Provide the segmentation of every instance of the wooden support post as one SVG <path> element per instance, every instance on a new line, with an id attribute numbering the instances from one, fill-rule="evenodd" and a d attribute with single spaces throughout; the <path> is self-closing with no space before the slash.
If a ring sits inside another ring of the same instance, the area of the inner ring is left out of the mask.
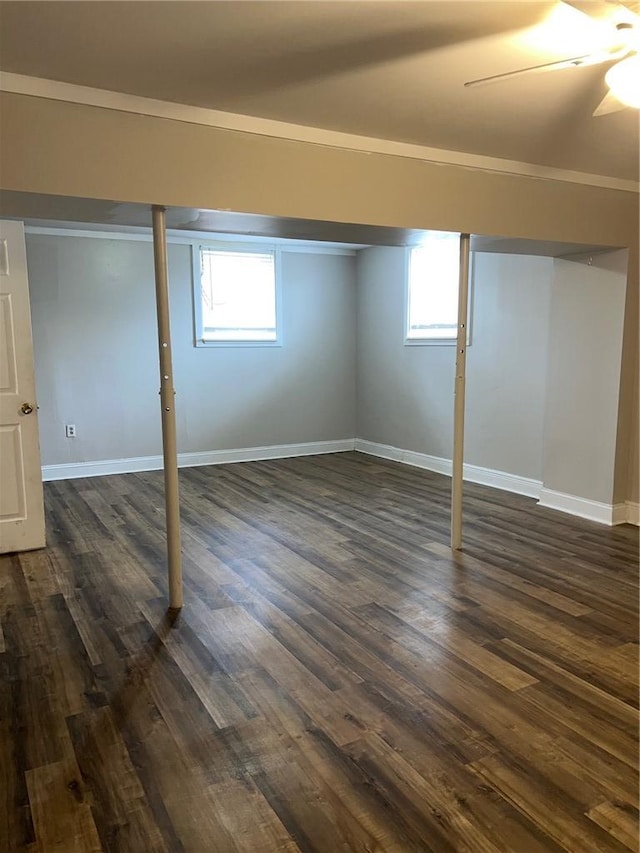
<path id="1" fill-rule="evenodd" d="M 462 546 L 462 511 L 464 422 L 466 364 L 469 275 L 470 234 L 460 234 L 460 255 L 458 297 L 458 318 L 454 396 L 454 423 L 451 501 L 451 548 L 458 551 Z"/>
<path id="2" fill-rule="evenodd" d="M 165 207 L 154 205 L 152 209 L 153 235 L 160 375 L 160 392 L 162 423 L 166 524 L 169 591 L 169 608 L 180 609 L 183 605 L 179 496 L 175 408 L 175 392 L 173 383 L 168 290 L 166 233 L 166 214 Z"/>

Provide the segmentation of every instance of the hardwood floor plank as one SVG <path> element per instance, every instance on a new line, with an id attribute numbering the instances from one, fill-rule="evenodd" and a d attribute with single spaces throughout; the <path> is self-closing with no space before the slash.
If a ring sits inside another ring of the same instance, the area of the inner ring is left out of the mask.
<path id="1" fill-rule="evenodd" d="M 638 704 L 638 696 L 632 680 L 623 672 L 617 672 L 608 667 L 601 656 L 602 647 L 586 640 L 577 647 L 567 635 L 559 636 L 554 633 L 550 622 L 539 631 L 535 630 L 537 620 L 534 616 L 533 624 L 525 625 L 516 618 L 504 615 L 503 611 L 495 608 L 483 607 L 479 617 L 475 611 L 465 612 L 462 617 L 493 637 L 494 641 L 509 639 L 523 647 L 535 650 L 544 657 L 613 697 L 636 708 Z"/>
<path id="2" fill-rule="evenodd" d="M 64 718 L 90 708 L 106 704 L 106 699 L 98 684 L 85 646 L 64 598 L 61 594 L 50 595 L 35 606 L 42 612 L 46 629 L 47 657 L 51 663 L 52 677 L 56 684 L 55 694 L 59 711 Z"/>
<path id="3" fill-rule="evenodd" d="M 433 641 L 441 647 L 445 653 L 449 653 L 468 665 L 510 690 L 518 690 L 536 683 L 537 679 L 529 675 L 517 667 L 506 662 L 481 645 L 464 637 L 459 637 L 454 640 L 433 632 Z M 367 622 L 377 627 L 391 637 L 407 644 L 407 640 L 414 640 L 409 647 L 420 649 L 421 645 L 429 643 L 430 638 L 376 604 L 372 604 L 352 609 Z"/>
<path id="4" fill-rule="evenodd" d="M 345 685 L 360 679 L 357 675 L 343 666 L 337 657 L 329 652 L 305 631 L 297 622 L 281 613 L 265 599 L 251 592 L 246 587 L 241 591 L 229 593 L 234 599 L 254 620 L 262 625 L 289 652 L 311 673 L 317 678 L 330 690 L 334 691 Z"/>
<path id="5" fill-rule="evenodd" d="M 345 715 L 346 710 L 332 691 L 310 672 L 288 651 L 255 622 L 240 608 L 226 608 L 210 614 L 216 619 L 211 624 L 221 644 L 242 646 L 244 653 L 254 666 L 258 665 L 270 674 L 278 684 L 290 694 L 302 708 L 338 742 L 346 742 L 361 733 L 358 726 Z M 253 667 L 243 667 L 244 671 Z"/>
<path id="6" fill-rule="evenodd" d="M 6 706 L 10 691 L 1 690 L 0 695 L 1 706 L 0 711 L 0 850 L 9 851 L 26 849 L 31 843 L 36 841 L 24 771 L 25 761 L 19 736 L 15 725 Z M 5 671 L 0 671 L 0 676 L 4 679 Z M 0 658 L 0 670 L 2 667 Z"/>
<path id="7" fill-rule="evenodd" d="M 213 804 L 236 849 L 242 853 L 255 853 L 255 851 L 278 851 L 278 853 L 297 853 L 300 849 L 258 788 L 248 786 L 246 782 L 235 779 L 229 779 L 225 783 L 212 786 L 208 793 Z M 228 850 L 228 846 L 218 848 Z M 215 840 L 209 843 L 215 845 Z"/>
<path id="8" fill-rule="evenodd" d="M 224 838 L 225 833 L 216 817 L 214 807 L 206 796 L 207 780 L 191 765 L 174 739 L 169 728 L 147 690 L 139 666 L 131 670 L 110 674 L 110 703 L 116 727 L 122 738 L 145 793 L 147 803 L 168 850 L 175 851 L 206 849 L 207 838 L 216 838 L 219 831 Z M 234 851 L 231 844 L 227 849 Z"/>
<path id="9" fill-rule="evenodd" d="M 27 584 L 18 555 L 0 555 L 0 620 L 4 622 L 8 610 L 15 605 L 23 606 L 29 604 L 31 600 Z"/>
<path id="10" fill-rule="evenodd" d="M 66 735 L 63 718 L 60 713 L 55 688 L 59 683 L 53 676 L 52 662 L 48 657 L 48 644 L 43 624 L 42 614 L 38 613 L 32 605 L 15 606 L 10 609 L 4 622 L 7 642 L 7 657 L 10 697 L 10 727 L 21 759 L 20 772 L 61 761 L 64 756 L 64 739 Z"/>
<path id="11" fill-rule="evenodd" d="M 502 755 L 493 755 L 474 763 L 473 768 L 490 784 L 500 791 L 502 795 L 539 824 L 544 813 L 544 827 L 550 836 L 567 851 L 586 850 L 601 853 L 619 853 L 625 849 L 617 840 L 587 819 L 580 812 L 579 807 L 565 791 L 549 784 L 549 780 L 540 778 L 526 762 L 519 762 Z"/>
<path id="12" fill-rule="evenodd" d="M 18 559 L 28 593 L 30 601 L 39 601 L 59 592 L 58 582 L 52 562 L 50 553 L 44 550 L 21 553 Z"/>
<path id="13" fill-rule="evenodd" d="M 459 552 L 452 553 L 447 546 L 436 542 L 428 545 L 428 550 L 463 569 L 472 566 L 480 576 L 494 579 L 500 583 L 541 601 L 572 616 L 581 616 L 591 612 L 591 608 L 576 602 L 571 598 L 548 589 L 545 586 L 523 578 L 513 571 L 509 571 L 492 566 L 465 553 Z"/>
<path id="14" fill-rule="evenodd" d="M 415 771 L 404 758 L 376 735 L 370 734 L 346 746 L 345 750 L 400 814 L 423 845 L 423 849 L 440 853 L 446 851 L 482 851 L 488 853 L 496 849 L 489 839 L 476 832 L 452 792 L 447 790 L 442 784 L 431 785 L 429 779 Z"/>
<path id="15" fill-rule="evenodd" d="M 179 668 L 213 721 L 218 728 L 224 728 L 254 718 L 257 714 L 235 682 L 221 666 L 190 625 L 178 618 L 173 621 L 171 632 L 161 630 L 162 639 L 168 653 Z M 155 631 L 167 621 L 165 601 L 156 600 L 142 605 L 141 611 L 149 624 Z"/>
<path id="16" fill-rule="evenodd" d="M 543 675 L 543 682 L 523 694 L 527 701 L 544 713 L 551 716 L 586 739 L 632 767 L 636 766 L 634 754 L 638 730 L 638 714 L 632 707 L 552 664 L 546 668 L 550 675 L 544 675 L 545 667 L 540 665 L 541 658 L 536 656 L 534 666 L 529 670 Z M 531 661 L 531 653 L 518 649 L 515 655 L 509 654 L 514 645 L 509 643 L 509 649 L 505 655 L 506 659 Z M 504 641 L 505 647 L 509 641 Z"/>
<path id="17" fill-rule="evenodd" d="M 564 690 L 572 698 L 566 697 L 568 702 L 579 698 L 592 706 L 590 713 L 606 713 L 609 718 L 608 722 L 617 721 L 629 731 L 636 731 L 639 716 L 633 707 L 586 680 L 577 676 L 531 649 L 524 648 L 510 639 L 506 638 L 493 646 L 496 653 L 508 660 L 512 660 L 536 677 L 536 681 L 542 681 Z M 633 655 L 627 665 L 625 677 L 633 678 L 636 659 Z"/>
<path id="18" fill-rule="evenodd" d="M 90 806 L 86 799 L 85 791 L 76 769 L 70 761 L 60 761 L 55 763 L 31 769 L 26 772 L 26 779 L 36 836 L 36 848 L 39 853 L 99 853 L 103 850 L 95 825 Z"/>
<path id="19" fill-rule="evenodd" d="M 541 508 L 533 500 L 466 483 L 464 550 L 449 552 L 449 478 L 355 453 L 183 469 L 180 473 L 185 608 L 168 615 L 162 471 L 45 484 L 48 546 L 44 551 L 0 557 L 0 850 L 129 853 L 269 853 L 273 852 L 455 853 L 613 853 L 636 848 L 638 787 L 638 531 L 628 526 L 608 528 Z"/>
<path id="20" fill-rule="evenodd" d="M 297 762 L 322 794 L 332 812 L 332 819 L 339 827 L 344 837 L 349 840 L 348 849 L 403 851 L 411 848 L 412 841 L 402 823 L 390 809 L 388 803 L 368 781 L 342 749 L 326 736 L 323 730 L 315 726 L 308 714 L 265 672 L 257 671 L 242 678 L 243 686 L 260 706 L 262 713 L 275 730 L 287 734 L 287 749 L 295 753 Z M 311 840 L 312 848 L 323 849 L 319 840 Z"/>
<path id="21" fill-rule="evenodd" d="M 348 699 L 350 705 L 369 729 L 400 756 L 432 786 L 432 798 L 444 798 L 449 809 L 461 809 L 475 835 L 474 843 L 481 844 L 485 838 L 491 849 L 507 851 L 517 850 L 536 851 L 559 850 L 549 837 L 490 788 L 478 784 L 474 773 L 470 772 L 465 749 L 459 748 L 460 738 L 455 739 L 453 747 L 451 733 L 434 730 L 429 711 L 408 709 L 401 699 L 392 700 L 381 695 L 375 687 L 364 684 L 350 689 Z M 486 745 L 475 752 L 477 757 L 493 754 L 497 747 Z"/>
<path id="22" fill-rule="evenodd" d="M 67 720 L 76 757 L 82 776 L 85 789 L 90 795 L 92 810 L 100 838 L 105 850 L 144 850 L 150 853 L 164 853 L 168 851 L 148 807 L 142 786 L 117 728 L 110 708 L 105 707 L 71 717 Z"/>
<path id="23" fill-rule="evenodd" d="M 632 851 L 638 851 L 639 830 L 638 809 L 632 806 L 615 802 L 606 802 L 593 808 L 588 812 L 587 816 Z"/>

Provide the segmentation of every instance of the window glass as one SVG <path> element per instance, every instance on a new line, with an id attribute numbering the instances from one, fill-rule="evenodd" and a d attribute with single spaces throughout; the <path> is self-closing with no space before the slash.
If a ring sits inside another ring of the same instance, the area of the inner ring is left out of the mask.
<path id="1" fill-rule="evenodd" d="M 198 333 L 203 342 L 276 342 L 278 338 L 277 329 L 276 254 L 273 250 L 249 250 L 230 248 L 201 247 L 200 253 L 201 265 L 200 297 L 201 301 L 201 328 Z"/>
<path id="2" fill-rule="evenodd" d="M 440 340 L 455 341 L 457 333 L 460 237 L 459 233 L 439 232 L 430 232 L 421 245 L 410 250 L 408 275 L 407 326 L 406 336 L 408 340 Z"/>

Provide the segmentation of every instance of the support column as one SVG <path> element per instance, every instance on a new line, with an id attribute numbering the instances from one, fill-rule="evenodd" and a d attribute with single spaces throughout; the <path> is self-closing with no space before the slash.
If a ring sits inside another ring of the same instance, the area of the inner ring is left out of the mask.
<path id="1" fill-rule="evenodd" d="M 168 572 L 169 590 L 169 608 L 180 609 L 183 605 L 178 472 L 175 409 L 175 392 L 173 383 L 168 290 L 166 233 L 166 212 L 164 207 L 155 205 L 152 208 L 153 236 L 160 375 L 160 392 L 162 425 Z"/>
<path id="2" fill-rule="evenodd" d="M 454 395 L 454 423 L 451 501 L 451 550 L 459 550 L 462 546 L 462 510 L 464 422 L 467 335 L 470 240 L 470 234 L 461 234 L 458 295 L 458 317 Z"/>

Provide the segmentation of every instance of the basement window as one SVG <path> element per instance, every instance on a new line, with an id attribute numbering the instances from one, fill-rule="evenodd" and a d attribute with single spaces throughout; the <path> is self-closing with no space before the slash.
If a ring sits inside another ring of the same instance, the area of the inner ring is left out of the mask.
<path id="1" fill-rule="evenodd" d="M 460 233 L 432 231 L 428 233 L 420 245 L 409 249 L 408 254 L 406 282 L 406 312 L 405 345 L 437 344 L 455 345 L 457 339 Z"/>
<path id="2" fill-rule="evenodd" d="M 194 247 L 194 280 L 195 346 L 280 346 L 279 321 L 279 277 L 280 258 L 278 250 L 270 247 L 234 244 L 208 244 Z"/>

